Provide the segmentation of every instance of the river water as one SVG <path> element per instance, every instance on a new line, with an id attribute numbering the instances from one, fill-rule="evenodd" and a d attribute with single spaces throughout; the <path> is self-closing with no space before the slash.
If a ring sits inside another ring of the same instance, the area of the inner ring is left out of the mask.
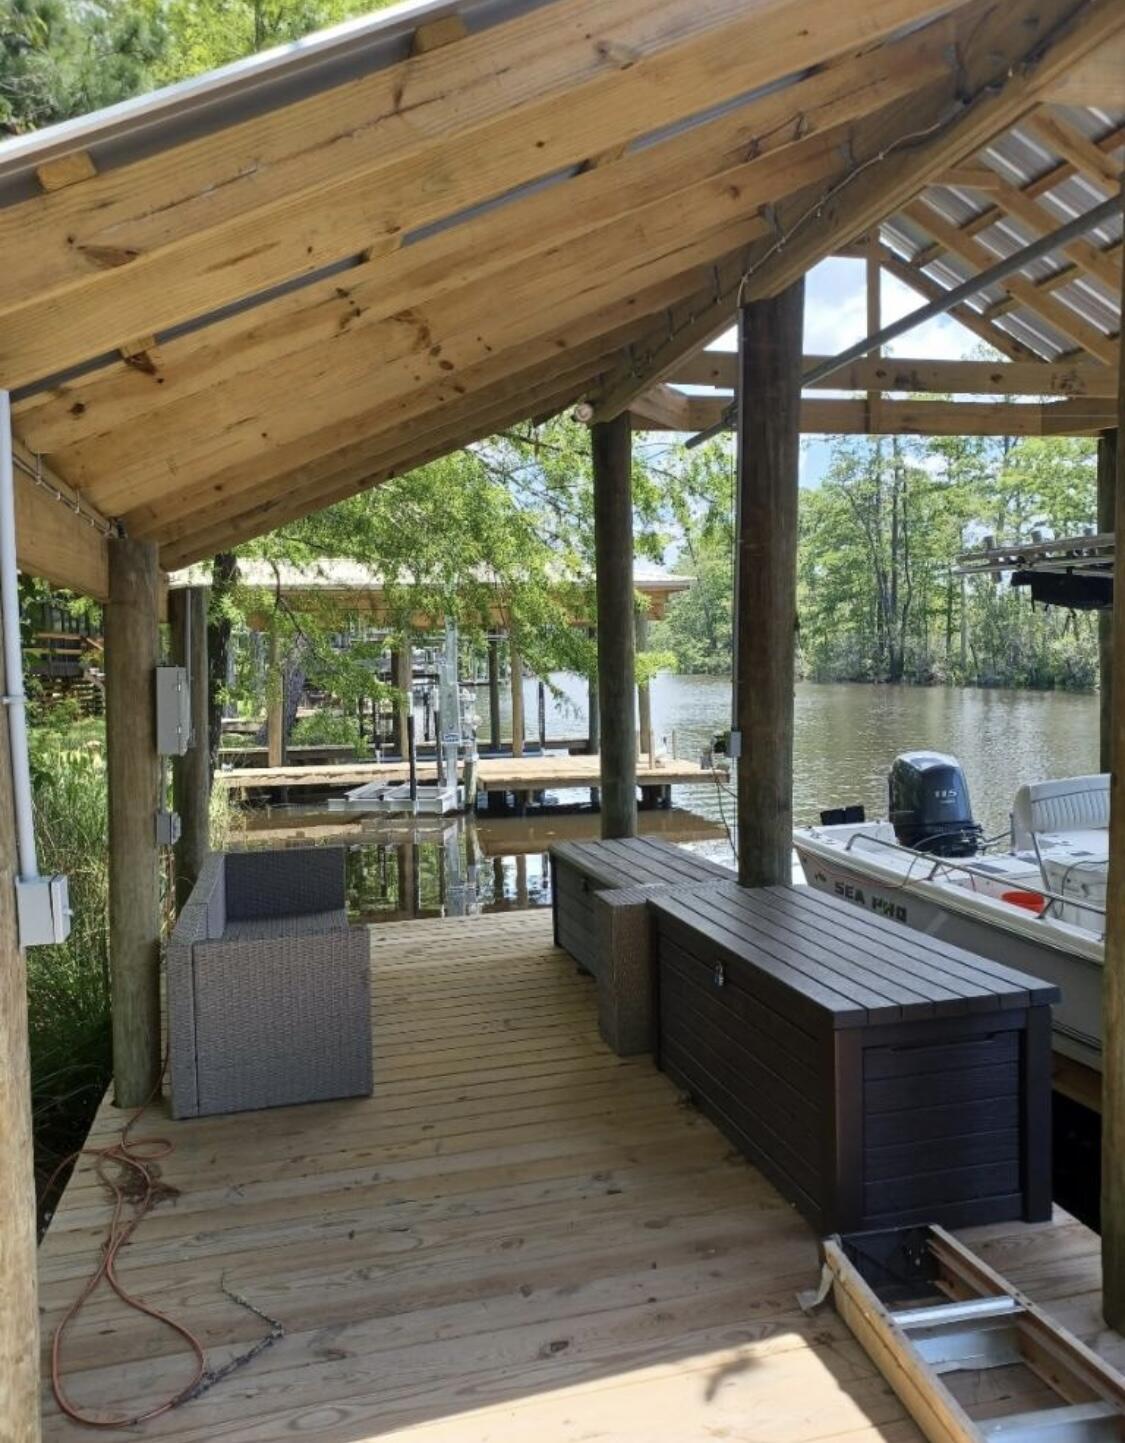
<path id="1" fill-rule="evenodd" d="M 815 821 L 820 808 L 860 802 L 872 817 L 886 813 L 886 771 L 897 752 L 915 748 L 939 749 L 957 755 L 965 769 L 975 814 L 989 836 L 1006 830 L 1013 795 L 1021 783 L 1097 770 L 1098 702 L 1094 695 L 1000 690 L 800 683 L 796 695 L 794 810 L 797 824 Z M 307 806 L 254 814 L 241 840 L 252 845 L 340 840 L 348 842 L 351 905 L 354 915 L 371 918 L 541 905 L 551 900 L 546 852 L 555 839 L 596 837 L 599 825 L 584 792 L 557 796 L 562 806 L 529 818 L 419 823 L 356 817 Z M 697 758 L 715 734 L 729 726 L 730 683 L 722 678 L 663 674 L 652 685 L 653 724 L 658 746 L 682 758 Z M 641 828 L 696 847 L 718 860 L 733 860 L 725 825 L 734 810 L 730 794 L 711 783 L 673 788 L 674 811 L 641 813 Z M 557 674 L 543 693 L 547 736 L 583 737 L 587 728 L 585 680 Z M 527 679 L 524 710 L 529 734 L 538 729 L 538 682 Z"/>

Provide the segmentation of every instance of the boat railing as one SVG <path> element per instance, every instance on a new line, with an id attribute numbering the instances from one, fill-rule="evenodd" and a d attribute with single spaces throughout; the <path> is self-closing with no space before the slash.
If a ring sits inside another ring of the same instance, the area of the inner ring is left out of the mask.
<path id="1" fill-rule="evenodd" d="M 956 871 L 996 885 L 997 875 L 968 863 L 939 857 L 907 847 L 898 842 L 857 831 L 845 843 L 844 850 L 850 852 L 857 841 L 905 854 L 917 861 L 929 864 L 929 871 L 924 875 L 912 876 L 913 859 L 902 886 L 912 881 L 931 881 L 946 873 Z M 1036 915 L 1039 919 L 1048 916 L 1056 905 L 1069 905 L 1080 911 L 1095 913 L 1103 919 L 1103 936 L 1105 909 L 1093 902 L 1058 893 L 1042 885 L 1037 885 L 1033 890 L 1044 899 L 1045 904 Z"/>

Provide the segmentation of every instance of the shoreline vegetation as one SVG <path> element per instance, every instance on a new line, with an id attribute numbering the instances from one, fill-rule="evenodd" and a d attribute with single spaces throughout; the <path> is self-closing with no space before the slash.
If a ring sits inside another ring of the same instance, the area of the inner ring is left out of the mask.
<path id="1" fill-rule="evenodd" d="M 1033 606 L 1027 594 L 1000 579 L 958 576 L 957 557 L 992 535 L 1008 544 L 1031 539 L 1034 530 L 1055 537 L 1082 533 L 1096 513 L 1096 453 L 1094 443 L 1084 439 L 895 438 L 836 438 L 821 485 L 801 491 L 798 572 L 799 650 L 802 679 L 1090 691 L 1098 685 L 1097 614 Z M 719 675 L 730 673 L 732 576 L 731 477 L 714 474 L 683 518 L 683 545 L 677 568 L 696 577 L 693 589 L 671 599 L 667 619 L 652 627 L 653 644 L 674 655 L 679 671 Z"/>

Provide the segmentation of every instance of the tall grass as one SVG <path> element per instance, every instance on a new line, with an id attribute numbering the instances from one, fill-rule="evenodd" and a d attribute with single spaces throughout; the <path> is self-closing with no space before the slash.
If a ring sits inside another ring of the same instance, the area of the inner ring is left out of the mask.
<path id="1" fill-rule="evenodd" d="M 75 723 L 64 714 L 32 728 L 30 749 L 40 867 L 44 873 L 63 872 L 68 876 L 73 917 L 71 934 L 65 945 L 30 948 L 27 957 L 32 1097 L 41 1219 L 48 1217 L 55 1199 L 44 1195 L 44 1186 L 61 1160 L 80 1146 L 111 1074 L 111 1052 L 107 919 L 108 881 L 107 811 L 103 728 L 100 722 Z"/>

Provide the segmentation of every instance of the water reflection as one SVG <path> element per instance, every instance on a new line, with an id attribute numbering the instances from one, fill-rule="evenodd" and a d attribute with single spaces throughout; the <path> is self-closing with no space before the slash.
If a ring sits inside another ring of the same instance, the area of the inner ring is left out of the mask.
<path id="1" fill-rule="evenodd" d="M 589 808 L 557 813 L 546 811 L 534 817 L 419 819 L 352 816 L 315 807 L 288 805 L 249 810 L 238 818 L 231 845 L 250 848 L 339 844 L 347 849 L 348 910 L 356 921 L 392 921 L 418 917 L 452 916 L 549 906 L 551 901 L 548 849 L 556 841 L 597 839 L 600 831 L 600 816 Z M 692 847 L 722 851 L 726 844 L 723 832 L 707 819 L 677 809 L 640 814 L 640 835 L 654 835 Z"/>
<path id="2" fill-rule="evenodd" d="M 886 771 L 898 751 L 925 746 L 955 753 L 966 769 L 975 813 L 989 835 L 1005 830 L 1014 791 L 1025 782 L 1096 770 L 1098 709 L 1095 696 L 1059 693 L 801 683 L 796 696 L 794 811 L 798 824 L 814 820 L 821 807 L 862 802 L 873 816 L 886 812 Z M 358 918 L 387 919 L 549 905 L 551 897 L 546 853 L 554 840 L 597 838 L 600 822 L 585 793 L 557 793 L 532 816 L 447 820 L 358 816 L 308 804 L 249 811 L 241 815 L 233 843 L 251 846 L 341 844 L 348 847 L 352 910 Z M 661 748 L 681 758 L 695 758 L 729 722 L 730 684 L 723 678 L 662 675 L 653 681 L 654 730 Z M 711 783 L 673 788 L 673 810 L 640 813 L 641 835 L 660 835 L 728 864 L 733 858 L 726 828 L 733 816 L 733 796 Z M 556 675 L 557 696 L 549 697 L 546 726 L 555 735 L 581 734 L 585 724 L 585 679 Z"/>

